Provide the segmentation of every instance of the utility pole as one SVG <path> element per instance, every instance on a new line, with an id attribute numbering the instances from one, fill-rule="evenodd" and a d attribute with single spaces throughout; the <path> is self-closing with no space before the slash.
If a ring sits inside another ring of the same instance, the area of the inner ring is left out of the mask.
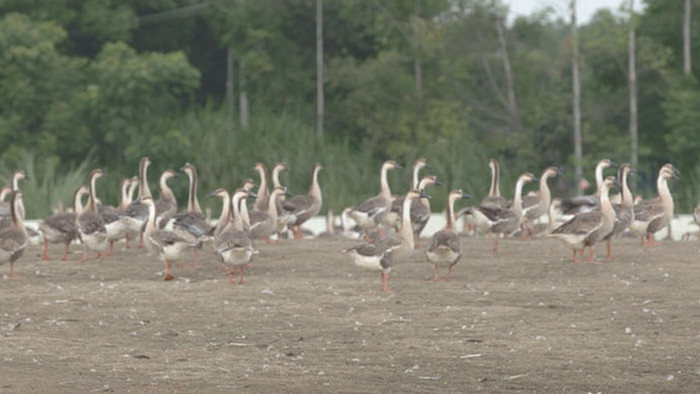
<path id="1" fill-rule="evenodd" d="M 683 36 L 684 70 L 684 75 L 691 75 L 691 7 L 691 0 L 685 0 L 684 20 L 683 29 Z"/>
<path id="2" fill-rule="evenodd" d="M 578 51 L 577 29 L 576 22 L 576 0 L 571 0 L 570 6 L 571 8 L 571 31 L 572 53 L 572 73 L 573 95 L 573 115 L 575 166 L 575 174 L 577 181 L 577 188 L 579 195 L 582 191 L 578 185 L 578 181 L 583 177 L 582 164 L 582 146 L 581 123 L 580 96 L 580 81 L 578 63 L 579 52 Z"/>
<path id="3" fill-rule="evenodd" d="M 318 139 L 322 139 L 324 131 L 323 127 L 324 121 L 324 80 L 323 71 L 324 67 L 323 54 L 323 2 L 322 0 L 316 0 L 316 62 L 317 70 L 316 77 L 317 91 L 316 134 Z"/>
<path id="4" fill-rule="evenodd" d="M 233 124 L 234 118 L 235 99 L 234 90 L 234 64 L 233 51 L 230 47 L 227 50 L 227 68 L 226 91 L 227 117 L 230 124 Z"/>
<path id="5" fill-rule="evenodd" d="M 638 120 L 637 97 L 636 55 L 635 54 L 636 50 L 635 39 L 636 41 L 635 31 L 634 0 L 630 0 L 629 8 L 630 6 L 628 49 L 628 74 L 629 96 L 629 109 L 630 121 L 629 126 L 631 150 L 631 156 L 630 161 L 632 168 L 637 168 L 638 162 Z"/>

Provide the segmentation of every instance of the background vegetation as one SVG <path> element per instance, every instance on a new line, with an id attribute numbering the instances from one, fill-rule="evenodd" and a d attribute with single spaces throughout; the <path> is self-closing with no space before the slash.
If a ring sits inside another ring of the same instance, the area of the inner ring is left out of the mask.
<path id="1" fill-rule="evenodd" d="M 417 157 L 426 157 L 447 186 L 432 192 L 439 210 L 446 190 L 459 186 L 479 200 L 488 191 L 488 156 L 501 158 L 503 170 L 502 193 L 510 197 L 513 179 L 524 170 L 538 173 L 551 164 L 560 165 L 570 176 L 555 183 L 559 195 L 572 193 L 571 34 L 565 15 L 550 9 L 505 23 L 509 10 L 498 0 L 324 0 L 325 132 L 322 139 L 315 135 L 315 0 L 2 0 L 0 8 L 0 173 L 6 180 L 11 169 L 27 168 L 33 177 L 26 185 L 29 216 L 42 218 L 61 199 L 68 204 L 71 194 L 93 166 L 102 166 L 110 176 L 100 184 L 104 202 L 116 203 L 118 179 L 135 174 L 140 156 L 152 157 L 152 183 L 161 170 L 192 162 L 200 168 L 203 193 L 220 186 L 231 188 L 249 176 L 254 162 L 286 161 L 292 169 L 283 179 L 295 193 L 306 191 L 311 163 L 321 161 L 326 168 L 321 177 L 325 207 L 340 210 L 377 192 L 380 161 L 391 158 L 408 165 Z M 682 33 L 683 1 L 646 0 L 642 12 L 636 16 L 640 153 L 636 192 L 652 196 L 656 170 L 669 160 L 682 170 L 682 180 L 672 185 L 680 211 L 689 211 L 700 194 L 700 91 L 697 84 L 698 66 L 690 77 L 682 73 Z M 608 156 L 619 162 L 629 161 L 627 62 L 628 12 L 601 10 L 577 32 L 581 55 L 584 169 L 590 180 L 596 160 Z M 694 12 L 692 22 L 693 64 L 700 64 L 700 12 Z M 226 104 L 227 53 L 233 56 L 235 102 Z M 408 188 L 408 170 L 390 174 L 396 193 Z M 184 203 L 186 182 L 176 180 L 173 187 Z M 242 127 L 239 106 L 248 106 L 249 126 Z M 506 56 L 512 73 L 512 91 L 504 67 Z"/>

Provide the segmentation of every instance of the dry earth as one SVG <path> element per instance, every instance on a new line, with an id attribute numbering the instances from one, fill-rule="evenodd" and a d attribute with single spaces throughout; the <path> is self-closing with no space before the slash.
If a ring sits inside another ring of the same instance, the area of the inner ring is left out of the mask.
<path id="1" fill-rule="evenodd" d="M 396 294 L 381 294 L 379 275 L 356 268 L 341 250 L 357 242 L 341 239 L 318 239 L 259 246 L 261 256 L 248 271 L 247 284 L 230 286 L 207 249 L 198 268 L 176 270 L 176 281 L 160 282 L 162 264 L 139 250 L 118 251 L 115 256 L 81 264 L 60 261 L 42 262 L 38 246 L 28 250 L 15 268 L 19 278 L 0 280 L 0 392 L 297 392 L 582 392 L 696 392 L 700 386 L 700 278 L 698 242 L 668 242 L 647 252 L 632 238 L 616 242 L 617 257 L 603 264 L 570 264 L 568 249 L 556 240 L 503 240 L 499 254 L 491 253 L 491 240 L 463 239 L 466 252 L 448 284 L 427 282 L 433 272 L 420 250 L 396 267 L 389 280 Z M 60 256 L 61 246 L 53 246 L 51 256 Z"/>

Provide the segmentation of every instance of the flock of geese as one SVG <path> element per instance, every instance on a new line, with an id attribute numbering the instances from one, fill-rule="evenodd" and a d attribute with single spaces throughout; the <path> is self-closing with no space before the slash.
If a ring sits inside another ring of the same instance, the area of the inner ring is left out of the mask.
<path id="1" fill-rule="evenodd" d="M 42 260 L 49 260 L 48 243 L 64 244 L 63 260 L 67 260 L 70 244 L 79 239 L 83 249 L 81 262 L 113 254 L 115 242 L 124 240 L 127 249 L 138 239 L 139 247 L 146 248 L 164 263 L 163 280 L 173 280 L 172 261 L 181 261 L 185 252 L 192 250 L 192 265 L 198 265 L 198 251 L 206 243 L 211 243 L 221 269 L 227 273 L 231 284 L 239 276 L 238 283 L 244 283 L 244 269 L 258 253 L 254 241 L 289 234 L 297 239 L 304 238 L 302 224 L 319 213 L 322 205 L 322 194 L 318 179 L 321 163 L 312 165 L 309 193 L 292 196 L 279 181 L 279 173 L 289 169 L 282 163 L 276 164 L 271 170 L 272 190 L 268 188 L 267 167 L 262 162 L 254 165 L 261 181 L 254 194 L 255 183 L 249 178 L 231 193 L 221 187 L 208 195 L 222 200 L 221 216 L 214 223 L 204 215 L 198 200 L 198 179 L 196 167 L 188 162 L 181 169 L 189 178 L 189 191 L 186 209 L 179 213 L 177 200 L 167 182 L 180 174 L 169 169 L 162 172 L 158 181 L 159 199 L 153 199 L 146 174 L 152 161 L 145 157 L 140 162 L 138 176 L 121 180 L 120 186 L 121 200 L 117 207 L 102 204 L 97 194 L 97 182 L 105 174 L 98 168 L 91 172 L 86 186 L 81 186 L 74 192 L 72 209 L 44 219 L 38 225 L 39 234 L 24 225 L 25 212 L 19 182 L 27 177 L 23 170 L 12 174 L 11 186 L 0 190 L 0 263 L 9 262 L 11 278 L 15 263 L 32 240 L 43 243 Z M 619 165 L 618 176 L 603 176 L 604 169 L 618 166 L 609 159 L 600 160 L 595 169 L 597 191 L 594 195 L 554 200 L 547 181 L 562 174 L 556 167 L 547 167 L 539 179 L 531 173 L 524 173 L 516 181 L 513 201 L 506 201 L 500 194 L 498 160 L 490 159 L 491 183 L 488 196 L 479 203 L 455 212 L 456 201 L 470 197 L 459 189 L 450 191 L 446 198 L 446 226 L 434 234 L 425 251 L 426 258 L 433 266 L 433 281 L 440 281 L 439 266 L 448 268 L 444 281 L 449 281 L 451 272 L 462 256 L 461 238 L 456 223 L 464 215 L 467 233 L 477 231 L 494 237 L 494 252 L 498 251 L 498 238 L 520 234 L 523 239 L 544 236 L 560 239 L 572 250 L 572 260 L 577 263 L 587 247 L 589 262 L 595 262 L 593 246 L 605 240 L 607 246 L 607 257 L 611 257 L 611 241 L 626 231 L 641 237 L 642 243 L 651 246 L 655 244 L 653 234 L 670 224 L 674 207 L 667 181 L 678 176 L 678 170 L 671 164 L 666 164 L 659 170 L 657 182 L 658 198 L 635 201 L 628 186 L 628 177 L 634 170 L 627 164 Z M 392 195 L 387 172 L 402 167 L 391 159 L 383 163 L 380 170 L 380 189 L 378 194 L 353 207 L 346 208 L 341 215 L 341 235 L 351 238 L 364 238 L 364 242 L 346 250 L 357 266 L 381 273 L 382 291 L 389 292 L 388 279 L 391 268 L 412 250 L 420 247 L 420 236 L 431 215 L 428 187 L 442 184 L 435 175 L 420 176 L 420 170 L 429 167 L 425 159 L 418 159 L 413 164 L 410 190 L 404 195 Z M 539 181 L 539 189 L 522 196 L 525 183 Z M 329 210 L 327 235 L 336 233 L 333 213 Z M 610 195 L 611 188 L 620 187 L 619 193 Z"/>

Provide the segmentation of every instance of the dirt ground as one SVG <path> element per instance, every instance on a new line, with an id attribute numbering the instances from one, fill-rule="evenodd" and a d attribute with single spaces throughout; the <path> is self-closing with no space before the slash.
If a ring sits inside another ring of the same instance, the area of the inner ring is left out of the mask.
<path id="1" fill-rule="evenodd" d="M 40 247 L 31 247 L 15 267 L 19 278 L 0 280 L 0 392 L 274 392 L 568 392 L 697 392 L 700 382 L 700 242 L 667 242 L 653 250 L 643 250 L 633 238 L 615 243 L 616 258 L 603 264 L 571 263 L 569 250 L 557 240 L 502 240 L 499 254 L 491 253 L 492 240 L 463 239 L 465 254 L 454 270 L 452 282 L 429 283 L 433 271 L 419 250 L 395 268 L 389 282 L 396 294 L 381 294 L 379 274 L 361 270 L 341 250 L 358 242 L 337 238 L 259 244 L 260 256 L 247 272 L 247 284 L 232 286 L 216 266 L 212 253 L 205 247 L 199 268 L 175 269 L 176 281 L 159 281 L 163 264 L 139 250 L 118 251 L 115 256 L 85 263 L 40 260 Z M 62 246 L 51 246 L 51 255 L 59 258 Z M 0 269 L 6 275 L 10 269 L 6 263 Z M 79 246 L 70 257 L 77 260 Z"/>

